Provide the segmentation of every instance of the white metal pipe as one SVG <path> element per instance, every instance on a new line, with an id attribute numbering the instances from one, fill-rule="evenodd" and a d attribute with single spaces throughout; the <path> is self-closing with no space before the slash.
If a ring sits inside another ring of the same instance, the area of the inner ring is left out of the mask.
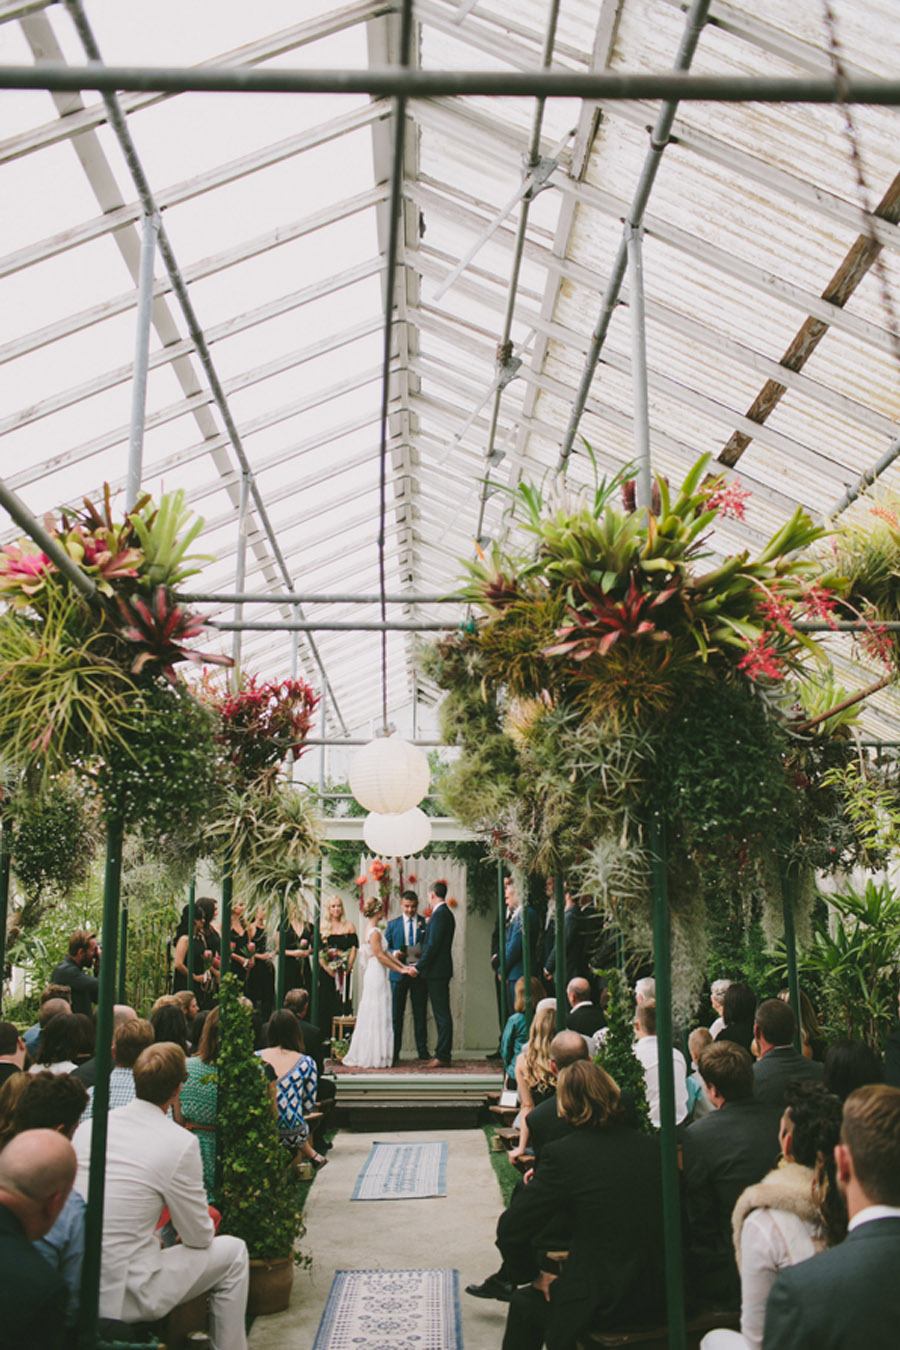
<path id="1" fill-rule="evenodd" d="M 238 539 L 235 569 L 235 590 L 239 595 L 243 590 L 245 584 L 249 495 L 250 489 L 250 474 L 245 471 L 241 479 L 238 524 Z M 234 664 L 232 672 L 232 682 L 235 690 L 239 687 L 240 679 L 241 646 L 243 626 L 243 605 L 239 602 L 234 605 L 234 621 L 231 626 L 234 634 L 232 644 L 232 657 Z"/>
<path id="2" fill-rule="evenodd" d="M 629 226 L 626 230 L 631 306 L 632 365 L 631 369 L 635 440 L 635 455 L 637 463 L 636 505 L 650 512 L 652 497 L 652 470 L 650 441 L 646 331 L 642 253 L 642 231 L 640 226 Z"/>
<path id="3" fill-rule="evenodd" d="M 143 452 L 151 320 L 153 297 L 153 278 L 156 247 L 160 222 L 157 213 L 145 213 L 142 224 L 135 348 L 132 383 L 132 395 L 125 506 L 126 512 L 131 510 L 140 495 L 142 476 Z"/>

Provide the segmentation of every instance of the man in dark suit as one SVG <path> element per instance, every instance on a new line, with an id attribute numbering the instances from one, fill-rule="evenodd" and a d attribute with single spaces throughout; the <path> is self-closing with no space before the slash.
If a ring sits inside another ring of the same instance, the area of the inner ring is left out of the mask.
<path id="1" fill-rule="evenodd" d="M 569 1009 L 567 1017 L 567 1027 L 585 1036 L 592 1036 L 605 1025 L 605 1019 L 600 1005 L 592 1001 L 590 984 L 586 978 L 578 977 L 568 983 L 566 992 Z"/>
<path id="2" fill-rule="evenodd" d="M 305 1053 L 315 1061 L 321 1087 L 324 1064 L 323 1039 L 320 1029 L 307 1019 L 310 997 L 307 990 L 300 987 L 286 991 L 283 1007 L 292 1012 L 298 1021 L 303 1039 Z"/>
<path id="3" fill-rule="evenodd" d="M 900 1089 L 880 1084 L 857 1089 L 845 1101 L 840 1144 L 834 1149 L 838 1183 L 846 1201 L 850 1232 L 843 1243 L 779 1273 L 768 1298 L 763 1350 L 894 1350 L 900 1338 L 900 1147 Z"/>
<path id="4" fill-rule="evenodd" d="M 797 1080 L 822 1081 L 823 1065 L 800 1054 L 793 1046 L 796 1024 L 794 1014 L 789 1004 L 779 999 L 769 999 L 760 1004 L 756 1012 L 754 1031 L 759 1057 L 754 1067 L 754 1095 L 758 1101 L 768 1103 L 783 1109 L 785 1104 L 785 1094 L 788 1084 Z"/>
<path id="5" fill-rule="evenodd" d="M 449 985 L 453 975 L 452 946 L 455 929 L 455 917 L 446 902 L 447 886 L 443 881 L 437 881 L 429 894 L 432 914 L 426 929 L 422 951 L 414 970 L 417 978 L 426 980 L 428 995 L 436 1026 L 435 1058 L 426 1063 L 427 1068 L 450 1068 L 452 1051 L 453 1027 L 449 996 Z"/>
<path id="6" fill-rule="evenodd" d="M 574 978 L 585 975 L 579 907 L 574 897 L 566 890 L 565 895 L 564 928 L 565 977 L 566 984 Z M 555 913 L 546 930 L 544 973 L 548 982 L 552 985 L 556 973 Z"/>
<path id="7" fill-rule="evenodd" d="M 740 1282 L 734 1255 L 731 1218 L 736 1202 L 745 1188 L 758 1182 L 773 1168 L 780 1154 L 779 1131 L 781 1108 L 754 1100 L 752 1057 L 740 1046 L 731 1042 L 715 1042 L 700 1054 L 698 1069 L 714 1111 L 686 1128 L 683 1144 L 683 1169 L 688 1230 L 689 1271 L 698 1294 L 707 1306 L 728 1308 L 740 1305 Z"/>
<path id="8" fill-rule="evenodd" d="M 662 1281 L 662 1221 L 659 1140 L 619 1123 L 619 1091 L 607 1074 L 590 1061 L 574 1063 L 560 1074 L 558 1096 L 566 1116 L 582 1122 L 566 1137 L 547 1145 L 534 1177 L 517 1202 L 499 1218 L 497 1243 L 514 1284 L 534 1283 L 513 1293 L 502 1350 L 539 1350 L 540 1345 L 568 1349 L 587 1328 L 610 1329 L 655 1321 L 660 1316 Z M 567 1232 L 569 1256 L 557 1276 L 541 1254 L 549 1249 L 542 1235 Z"/>
<path id="9" fill-rule="evenodd" d="M 394 1039 L 394 1064 L 399 1064 L 407 996 L 411 1002 L 414 1032 L 418 1057 L 422 1062 L 430 1059 L 427 1047 L 427 988 L 424 982 L 407 977 L 391 969 L 389 976 L 391 990 Z M 401 897 L 401 915 L 388 922 L 385 933 L 385 947 L 395 958 L 414 965 L 421 954 L 426 934 L 425 920 L 418 915 L 418 897 L 415 891 L 405 890 Z"/>
<path id="10" fill-rule="evenodd" d="M 97 1002 L 99 987 L 97 975 L 100 957 L 99 947 L 96 936 L 84 930 L 76 930 L 70 937 L 67 957 L 56 967 L 51 976 L 51 983 L 69 986 L 72 992 L 71 1012 L 91 1015 L 92 1005 Z"/>
<path id="11" fill-rule="evenodd" d="M 3 1312 L 2 1344 L 30 1350 L 59 1350 L 66 1333 L 65 1321 L 66 1287 L 61 1276 L 31 1244 L 49 1232 L 64 1206 L 75 1179 L 76 1159 L 71 1143 L 54 1130 L 34 1129 L 15 1136 L 0 1155 L 0 1302 Z"/>

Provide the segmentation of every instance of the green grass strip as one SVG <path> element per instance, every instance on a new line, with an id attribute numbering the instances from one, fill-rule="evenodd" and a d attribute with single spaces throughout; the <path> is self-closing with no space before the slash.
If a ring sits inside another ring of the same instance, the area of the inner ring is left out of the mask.
<path id="1" fill-rule="evenodd" d="M 490 1125 L 484 1125 L 483 1129 L 486 1139 L 491 1165 L 496 1176 L 504 1207 L 508 1206 L 510 1198 L 516 1183 L 520 1176 L 516 1168 L 509 1162 L 506 1151 L 495 1152 L 492 1147 L 492 1139 L 497 1133 L 497 1127 Z"/>

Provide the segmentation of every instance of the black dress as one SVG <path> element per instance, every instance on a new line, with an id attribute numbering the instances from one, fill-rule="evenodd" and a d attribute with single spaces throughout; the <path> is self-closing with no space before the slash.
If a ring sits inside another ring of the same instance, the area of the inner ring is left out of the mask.
<path id="1" fill-rule="evenodd" d="M 344 1016 L 352 1014 L 351 981 L 345 965 L 343 970 L 333 975 L 319 966 L 319 1026 L 325 1039 L 331 1036 L 332 1019 L 336 1016 Z M 322 937 L 321 959 L 329 960 L 328 951 L 344 953 L 349 961 L 349 952 L 359 947 L 358 935 L 354 932 Z"/>
<path id="2" fill-rule="evenodd" d="M 311 995 L 311 957 L 285 957 L 285 991 L 297 988 L 304 988 Z M 312 925 L 304 924 L 299 932 L 293 925 L 288 925 L 283 934 L 283 947 L 285 951 L 295 951 L 304 943 L 308 945 L 311 951 L 313 943 L 313 934 Z"/>
<path id="3" fill-rule="evenodd" d="M 245 995 L 249 997 L 260 1014 L 263 1022 L 267 1022 L 274 1009 L 275 995 L 275 973 L 273 961 L 267 960 L 254 960 L 253 966 L 248 970 L 245 982 Z M 257 956 L 268 952 L 268 940 L 266 930 L 257 926 L 251 940 L 255 949 L 251 955 Z"/>
<path id="4" fill-rule="evenodd" d="M 239 931 L 232 927 L 230 934 L 230 949 L 231 953 L 230 970 L 237 978 L 243 992 L 247 976 L 246 964 L 250 956 L 248 945 L 250 938 L 246 930 Z"/>
<path id="5" fill-rule="evenodd" d="M 215 999 L 215 986 L 211 980 L 204 984 L 195 979 L 189 984 L 188 975 L 175 968 L 173 978 L 173 993 L 191 988 L 201 1009 L 210 1009 Z M 185 964 L 188 965 L 188 958 L 192 951 L 194 976 L 202 975 L 209 967 L 210 963 L 204 959 L 204 953 L 213 951 L 207 934 L 191 938 L 189 951 L 186 955 Z"/>

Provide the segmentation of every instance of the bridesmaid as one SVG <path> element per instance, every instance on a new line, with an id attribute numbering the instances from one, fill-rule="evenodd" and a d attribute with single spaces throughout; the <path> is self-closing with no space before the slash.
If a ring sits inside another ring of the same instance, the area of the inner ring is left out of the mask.
<path id="1" fill-rule="evenodd" d="M 253 921 L 247 926 L 248 942 L 248 951 L 252 958 L 248 968 L 245 984 L 245 992 L 259 1012 L 263 1022 L 267 1022 L 274 1010 L 275 988 L 274 950 L 269 942 L 265 922 L 265 913 L 262 906 L 258 906 Z"/>
<path id="2" fill-rule="evenodd" d="M 319 1028 L 326 1039 L 331 1036 L 332 1020 L 335 1016 L 349 1015 L 352 1011 L 351 988 L 351 976 L 357 953 L 359 941 L 355 925 L 346 918 L 342 899 L 337 895 L 329 901 L 321 926 L 321 947 L 319 957 Z"/>
<path id="3" fill-rule="evenodd" d="M 312 990 L 311 969 L 311 959 L 313 944 L 313 928 L 311 923 L 304 921 L 296 906 L 289 903 L 287 913 L 288 920 L 284 935 L 285 943 L 285 992 L 295 988 L 304 988 L 311 994 Z M 280 947 L 280 935 L 276 933 L 275 944 L 277 952 Z"/>

